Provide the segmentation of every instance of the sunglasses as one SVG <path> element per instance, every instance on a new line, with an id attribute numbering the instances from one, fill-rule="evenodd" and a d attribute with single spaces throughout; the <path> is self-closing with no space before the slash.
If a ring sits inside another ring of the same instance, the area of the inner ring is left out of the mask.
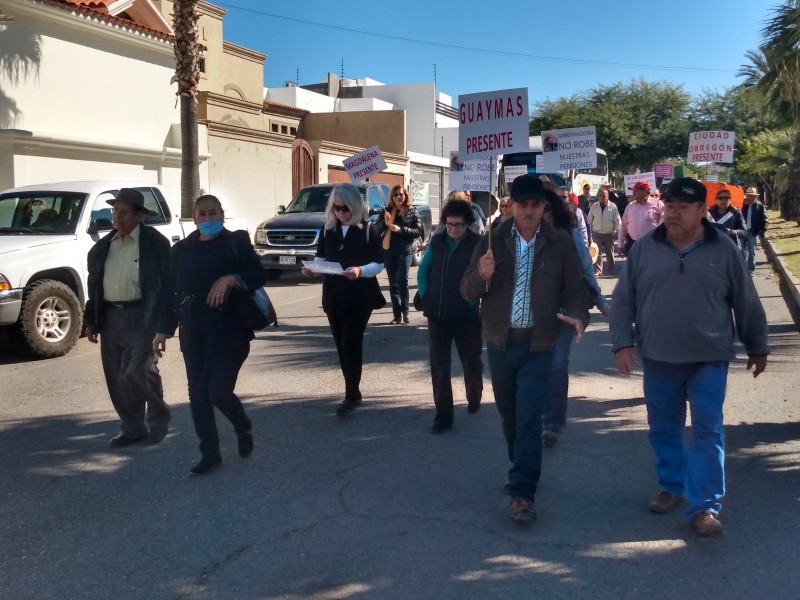
<path id="1" fill-rule="evenodd" d="M 345 205 L 332 204 L 332 208 L 334 212 L 350 212 L 350 210 L 349 206 Z"/>
<path id="2" fill-rule="evenodd" d="M 731 196 L 719 196 L 718 195 L 717 200 L 731 200 Z"/>

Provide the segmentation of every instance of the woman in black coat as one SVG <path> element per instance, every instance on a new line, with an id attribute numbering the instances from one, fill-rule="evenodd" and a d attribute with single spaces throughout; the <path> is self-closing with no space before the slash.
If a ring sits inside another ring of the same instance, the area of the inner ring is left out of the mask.
<path id="1" fill-rule="evenodd" d="M 379 219 L 377 226 L 380 233 L 385 238 L 383 244 L 385 250 L 384 261 L 390 285 L 390 290 L 393 312 L 392 324 L 406 323 L 410 323 L 409 312 L 409 298 L 408 275 L 411 267 L 414 242 L 422 235 L 422 224 L 419 214 L 412 204 L 407 190 L 400 184 L 391 187 L 389 208 Z"/>
<path id="2" fill-rule="evenodd" d="M 350 415 L 362 401 L 360 387 L 363 359 L 363 340 L 366 327 L 373 309 L 380 308 L 385 304 L 376 276 L 383 268 L 380 236 L 373 229 L 368 220 L 368 208 L 358 189 L 351 184 L 343 183 L 333 187 L 325 212 L 325 225 L 318 243 L 315 263 L 338 263 L 343 270 L 342 274 L 325 274 L 322 288 L 322 307 L 327 316 L 336 346 L 340 365 L 345 381 L 345 397 L 335 411 L 338 416 Z M 304 267 L 303 274 L 310 277 L 314 271 Z"/>
<path id="3" fill-rule="evenodd" d="M 165 349 L 166 340 L 180 323 L 180 344 L 187 372 L 190 406 L 196 432 L 200 441 L 201 461 L 190 469 L 191 474 L 203 474 L 222 463 L 214 410 L 215 406 L 233 425 L 238 438 L 238 451 L 242 458 L 249 456 L 253 450 L 252 424 L 234 390 L 239 371 L 249 353 L 253 330 L 247 328 L 235 306 L 242 296 L 263 286 L 266 280 L 266 274 L 245 230 L 232 232 L 223 228 L 224 213 L 218 198 L 206 194 L 196 200 L 193 217 L 199 229 L 173 246 L 171 256 L 172 290 L 154 344 L 154 350 L 159 358 Z"/>

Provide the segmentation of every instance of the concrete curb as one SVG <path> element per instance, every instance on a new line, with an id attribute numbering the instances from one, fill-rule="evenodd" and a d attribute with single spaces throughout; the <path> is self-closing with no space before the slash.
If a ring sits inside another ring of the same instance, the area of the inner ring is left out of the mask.
<path id="1" fill-rule="evenodd" d="M 781 280 L 786 286 L 790 297 L 794 305 L 793 310 L 800 312 L 800 280 L 792 274 L 785 262 L 771 245 L 769 239 L 765 234 L 762 245 L 767 259 L 774 267 L 778 273 Z"/>

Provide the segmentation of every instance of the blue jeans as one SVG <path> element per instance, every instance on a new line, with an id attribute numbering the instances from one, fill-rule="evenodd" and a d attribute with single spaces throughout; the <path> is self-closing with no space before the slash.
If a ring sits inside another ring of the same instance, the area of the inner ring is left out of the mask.
<path id="1" fill-rule="evenodd" d="M 412 255 L 405 252 L 387 251 L 384 256 L 384 265 L 386 269 L 390 287 L 390 294 L 394 317 L 398 318 L 403 314 L 409 312 L 409 297 L 408 276 L 412 261 Z"/>
<path id="2" fill-rule="evenodd" d="M 506 440 L 509 459 L 513 465 L 509 471 L 510 495 L 534 500 L 541 471 L 542 449 L 541 435 L 542 413 L 549 389 L 553 351 L 530 352 L 530 340 L 508 342 L 505 349 L 486 344 L 496 405 L 501 416 L 503 432 Z"/>
<path id="3" fill-rule="evenodd" d="M 708 511 L 717 514 L 721 508 L 720 499 L 725 495 L 723 405 L 725 395 L 728 366 L 726 361 L 683 364 L 674 364 L 644 359 L 644 394 L 648 413 L 649 439 L 655 455 L 655 466 L 662 489 L 675 495 L 687 497 L 688 505 L 685 515 L 688 520 L 702 512 Z M 691 411 L 692 439 L 687 452 L 684 440 L 687 400 Z"/>
<path id="4" fill-rule="evenodd" d="M 756 262 L 756 258 L 757 236 L 752 233 L 748 232 L 742 242 L 742 249 L 749 271 L 752 272 L 755 270 Z"/>
<path id="5" fill-rule="evenodd" d="M 550 391 L 544 409 L 542 428 L 560 432 L 566 425 L 567 406 L 569 383 L 569 355 L 572 342 L 576 334 L 572 327 L 562 325 L 553 355 L 551 373 Z"/>

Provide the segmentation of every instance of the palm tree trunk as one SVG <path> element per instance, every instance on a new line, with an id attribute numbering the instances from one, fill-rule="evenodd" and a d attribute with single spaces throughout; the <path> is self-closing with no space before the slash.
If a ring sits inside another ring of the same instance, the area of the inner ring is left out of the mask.
<path id="1" fill-rule="evenodd" d="M 787 187 L 783 194 L 780 208 L 782 217 L 787 220 L 796 221 L 800 215 L 800 126 L 797 126 L 795 134 L 793 157 L 790 167 Z"/>
<path id="2" fill-rule="evenodd" d="M 175 48 L 177 93 L 180 97 L 181 108 L 180 112 L 182 148 L 181 175 L 181 217 L 186 218 L 192 217 L 194 202 L 199 195 L 199 161 L 197 105 L 196 96 L 199 77 L 199 56 L 197 23 L 199 16 L 197 6 L 199 0 L 175 0 L 174 12 Z"/>

